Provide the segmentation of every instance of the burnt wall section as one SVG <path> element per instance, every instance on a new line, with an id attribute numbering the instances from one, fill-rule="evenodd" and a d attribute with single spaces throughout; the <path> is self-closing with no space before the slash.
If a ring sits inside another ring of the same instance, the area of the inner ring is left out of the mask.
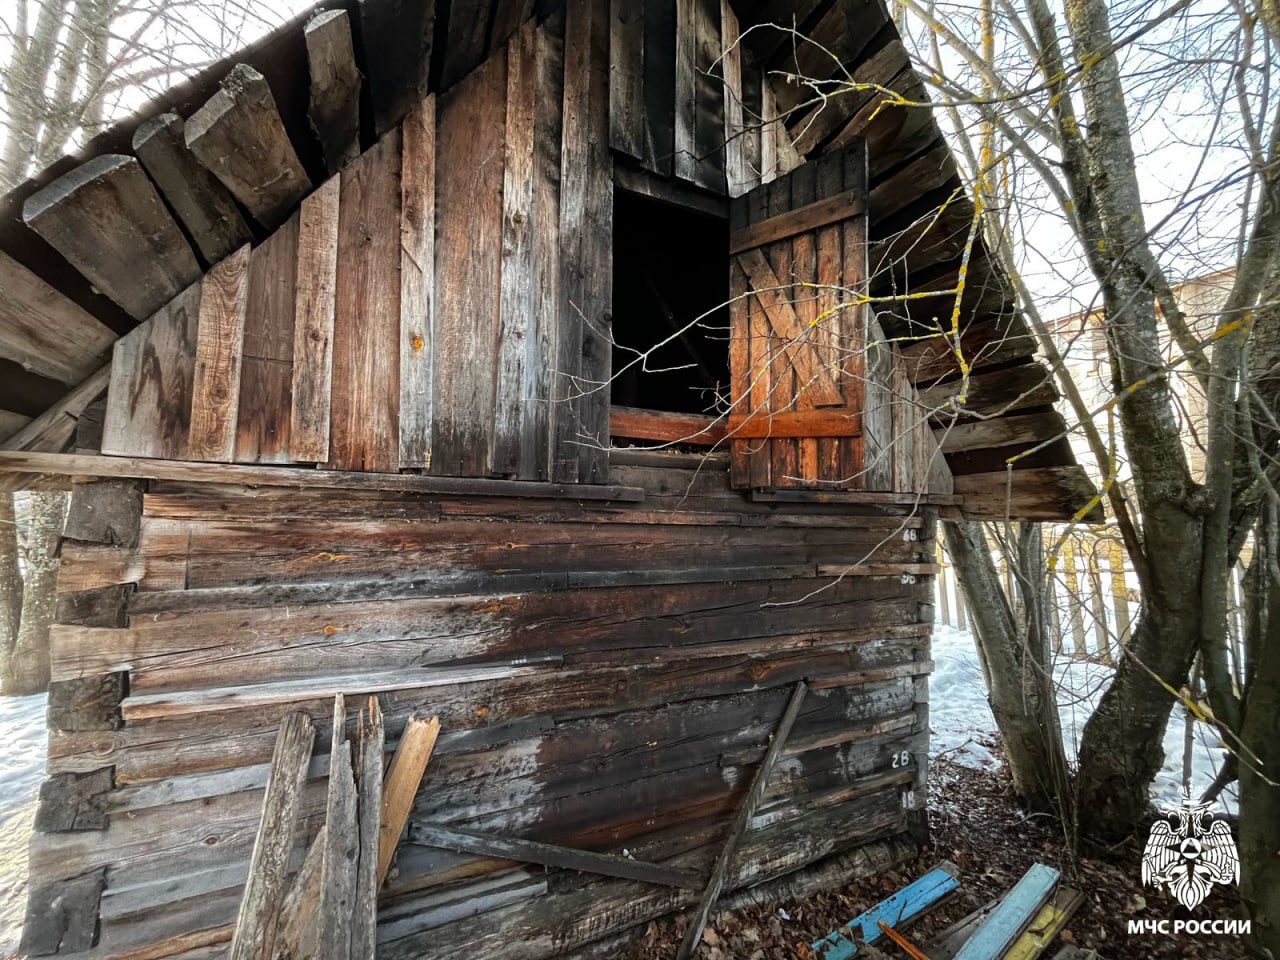
<path id="1" fill-rule="evenodd" d="M 32 853 L 31 953 L 74 952 L 94 944 L 104 957 L 141 950 L 156 958 L 215 948 L 231 936 L 278 724 L 294 708 L 325 722 L 335 693 L 380 696 L 390 747 L 413 712 L 439 714 L 444 732 L 415 803 L 411 824 L 448 826 L 637 857 L 707 873 L 796 681 L 811 685 L 802 713 L 743 846 L 730 888 L 767 881 L 874 841 L 909 837 L 923 822 L 932 587 L 920 569 L 934 554 L 934 519 L 899 507 L 758 503 L 729 488 L 727 462 L 713 457 L 698 469 L 614 464 L 611 480 L 647 489 L 642 503 L 282 490 L 151 482 L 133 540 L 111 523 L 104 541 L 63 540 L 62 617 L 52 636 L 53 677 L 48 781 Z M 553 956 L 694 902 L 698 892 L 526 866 L 405 842 L 380 903 L 380 955 L 446 957 L 478 946 L 491 956 Z M 327 756 L 314 759 L 302 804 L 310 835 L 323 817 Z M 41 934 L 44 910 L 62 932 Z"/>

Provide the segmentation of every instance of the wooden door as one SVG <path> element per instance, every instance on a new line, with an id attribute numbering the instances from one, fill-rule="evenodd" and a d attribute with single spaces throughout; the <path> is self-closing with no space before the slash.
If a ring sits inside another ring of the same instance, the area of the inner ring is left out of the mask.
<path id="1" fill-rule="evenodd" d="M 865 490 L 863 423 L 868 315 L 865 293 L 867 273 L 866 158 L 864 143 L 857 141 L 836 154 L 813 161 L 732 201 L 730 249 L 730 352 L 732 408 L 729 419 L 733 485 L 759 489 L 812 488 L 832 490 Z"/>

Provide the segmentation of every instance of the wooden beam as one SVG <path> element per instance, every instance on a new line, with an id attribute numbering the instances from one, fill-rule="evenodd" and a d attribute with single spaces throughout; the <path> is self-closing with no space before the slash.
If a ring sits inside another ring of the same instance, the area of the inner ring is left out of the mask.
<path id="1" fill-rule="evenodd" d="M 364 67 L 373 107 L 375 134 L 380 137 L 395 126 L 427 93 L 432 57 L 436 15 L 436 0 L 357 0 Z"/>
<path id="2" fill-rule="evenodd" d="M 47 411 L 34 419 L 0 445 L 0 450 L 40 452 L 55 452 L 62 449 L 71 438 L 78 418 L 107 388 L 111 374 L 111 365 L 107 364 L 99 369 Z"/>
<path id="3" fill-rule="evenodd" d="M 185 139 L 188 147 L 265 228 L 277 228 L 313 187 L 286 131 L 271 90 L 262 74 L 245 64 L 238 64 L 225 78 L 219 91 L 189 119 L 185 128 Z"/>
<path id="4" fill-rule="evenodd" d="M 5 253 L 0 252 L 0 353 L 34 373 L 71 385 L 78 384 L 100 367 L 116 337 L 115 333 L 78 305 Z"/>
<path id="5" fill-rule="evenodd" d="M 644 170 L 617 161 L 614 170 L 614 181 L 617 188 L 632 193 L 638 194 L 681 209 L 694 211 L 724 220 L 728 219 L 728 197 L 714 194 L 682 181 L 666 179 Z"/>
<path id="6" fill-rule="evenodd" d="M 192 154 L 185 142 L 185 123 L 176 113 L 165 113 L 146 122 L 135 131 L 132 143 L 134 152 L 197 246 L 206 264 L 215 264 L 253 238 L 230 192 Z"/>
<path id="7" fill-rule="evenodd" d="M 28 198 L 23 207 L 23 220 L 58 251 L 98 289 L 139 321 L 148 317 L 200 277 L 200 268 L 187 242 L 136 158 L 107 154 L 86 162 Z"/>
<path id="8" fill-rule="evenodd" d="M 827 408 L 811 410 L 773 413 L 762 412 L 743 415 L 729 415 L 727 434 L 731 439 L 860 437 L 862 433 L 862 412 L 855 408 Z"/>
<path id="9" fill-rule="evenodd" d="M 659 865 L 616 855 L 597 853 L 516 838 L 500 837 L 478 832 L 428 824 L 415 823 L 410 826 L 409 838 L 411 842 L 459 852 L 627 879 L 686 889 L 705 889 L 706 878 L 695 871 Z"/>
<path id="10" fill-rule="evenodd" d="M 437 717 L 425 719 L 415 715 L 408 720 L 384 780 L 380 818 L 376 882 L 379 888 L 385 878 L 425 770 L 436 744 L 441 724 Z"/>
<path id="11" fill-rule="evenodd" d="M 737 230 L 731 234 L 729 253 L 733 255 L 859 216 L 865 212 L 865 201 L 859 194 L 844 192 L 765 219 Z"/>
<path id="12" fill-rule="evenodd" d="M 188 455 L 194 459 L 228 462 L 234 457 L 240 393 L 250 248 L 246 245 L 213 268 L 203 279 L 198 319 Z"/>
<path id="13" fill-rule="evenodd" d="M 714 446 L 725 440 L 726 432 L 724 417 L 651 410 L 613 405 L 610 409 L 610 433 L 611 437 L 705 446 Z"/>
<path id="14" fill-rule="evenodd" d="M 734 862 L 740 841 L 763 795 L 774 766 L 782 752 L 803 704 L 807 690 L 806 682 L 800 681 L 796 685 L 775 731 L 768 750 L 757 770 L 751 786 L 734 820 L 697 909 L 691 918 L 685 935 L 676 956 L 676 960 L 689 960 L 700 942 L 711 911 L 722 890 Z"/>
<path id="15" fill-rule="evenodd" d="M 356 65 L 349 16 L 346 10 L 338 9 L 319 13 L 308 22 L 304 30 L 311 80 L 308 116 L 322 146 L 329 173 L 334 174 L 359 154 L 359 107 L 361 87 L 361 75 Z"/>
<path id="16" fill-rule="evenodd" d="M 249 873 L 240 904 L 235 931 L 228 954 L 230 960 L 271 960 L 285 890 L 285 881 L 299 819 L 302 786 L 305 781 L 315 733 L 311 720 L 300 711 L 285 716 L 280 728 L 272 760 L 272 770 L 266 786 L 262 814 L 249 865 Z"/>
<path id="17" fill-rule="evenodd" d="M 961 511 L 967 517 L 978 519 L 1001 519 L 1057 521 L 1070 520 L 1096 497 L 1096 488 L 1081 467 L 1074 465 L 1060 467 L 1040 468 L 961 475 L 954 478 L 954 493 L 961 498 Z M 1104 511 L 1101 502 L 1096 502 L 1081 519 L 1088 523 L 1103 523 Z"/>
<path id="18" fill-rule="evenodd" d="M 401 474 L 383 474 L 247 465 L 187 462 L 128 457 L 45 453 L 0 450 L 0 472 L 37 473 L 167 480 L 305 488 L 397 491 L 447 495 L 521 497 L 638 502 L 644 499 L 643 488 L 619 485 L 594 485 L 424 476 Z"/>

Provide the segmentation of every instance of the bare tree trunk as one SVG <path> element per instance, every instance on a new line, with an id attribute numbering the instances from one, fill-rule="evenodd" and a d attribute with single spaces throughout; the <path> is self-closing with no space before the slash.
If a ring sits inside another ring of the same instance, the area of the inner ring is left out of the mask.
<path id="1" fill-rule="evenodd" d="M 0 688 L 7 691 L 13 684 L 12 660 L 20 625 L 23 591 L 22 577 L 19 562 L 17 525 L 12 494 L 4 493 L 0 495 Z"/>
<path id="2" fill-rule="evenodd" d="M 972 521 L 944 521 L 943 528 L 947 546 L 972 617 L 978 650 L 987 682 L 991 709 L 1002 735 L 1003 747 L 1017 795 L 1031 809 L 1062 814 L 1061 801 L 1067 796 L 1069 782 L 1056 703 L 1050 674 L 1042 605 L 1035 597 L 1043 595 L 1043 574 L 1036 576 L 1028 555 L 1040 545 L 1038 529 L 1028 530 L 1019 564 L 1020 591 L 1023 595 L 1021 626 L 1003 590 L 982 525 Z"/>
<path id="3" fill-rule="evenodd" d="M 67 494 L 60 492 L 32 492 L 31 497 L 31 513 L 24 540 L 25 581 L 21 623 L 13 659 L 13 693 L 32 694 L 47 689 L 50 677 L 49 632 L 56 608 L 57 549 L 65 520 L 67 507 Z"/>

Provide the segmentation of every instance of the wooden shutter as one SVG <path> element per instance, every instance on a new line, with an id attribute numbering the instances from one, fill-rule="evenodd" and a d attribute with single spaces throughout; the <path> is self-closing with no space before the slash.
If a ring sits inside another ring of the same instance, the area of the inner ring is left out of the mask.
<path id="1" fill-rule="evenodd" d="M 865 489 L 862 428 L 868 309 L 860 299 L 867 283 L 866 153 L 860 140 L 836 154 L 809 163 L 732 201 L 730 251 L 730 327 L 732 478 L 735 486 L 761 489 L 816 488 L 831 490 Z"/>

